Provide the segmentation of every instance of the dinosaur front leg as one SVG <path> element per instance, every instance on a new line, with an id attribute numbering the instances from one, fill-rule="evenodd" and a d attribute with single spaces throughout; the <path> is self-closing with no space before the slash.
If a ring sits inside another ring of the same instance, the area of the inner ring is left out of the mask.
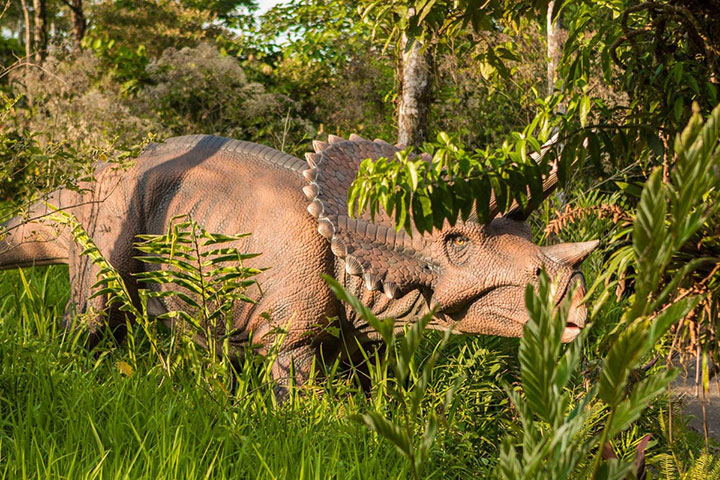
<path id="1" fill-rule="evenodd" d="M 69 268 L 71 295 L 64 313 L 63 323 L 66 328 L 83 328 L 91 334 L 87 344 L 91 348 L 95 346 L 109 330 L 117 340 L 121 341 L 126 332 L 125 323 L 125 314 L 119 310 L 119 304 L 110 304 L 110 294 L 106 293 L 96 295 L 100 286 L 93 288 L 98 279 L 98 266 L 93 264 L 89 257 L 81 254 L 79 247 L 73 244 L 70 249 Z M 133 279 L 123 275 L 123 279 L 134 301 L 137 294 Z"/>
<path id="2" fill-rule="evenodd" d="M 272 378 L 275 383 L 274 390 L 277 399 L 281 401 L 287 397 L 291 383 L 298 387 L 304 385 L 310 377 L 316 357 L 316 351 L 309 345 L 304 345 L 288 350 L 281 351 L 276 358 L 271 370 Z"/>

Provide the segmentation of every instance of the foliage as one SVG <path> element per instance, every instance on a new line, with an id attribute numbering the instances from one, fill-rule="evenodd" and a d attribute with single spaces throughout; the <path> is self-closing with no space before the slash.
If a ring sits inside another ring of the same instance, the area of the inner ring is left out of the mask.
<path id="1" fill-rule="evenodd" d="M 686 469 L 681 465 L 677 465 L 677 461 L 670 455 L 666 454 L 662 454 L 657 456 L 660 472 L 658 478 L 670 480 L 670 479 L 689 480 L 700 480 L 711 479 L 720 477 L 720 461 L 707 454 L 700 455 L 690 467 Z"/>
<path id="2" fill-rule="evenodd" d="M 141 300 L 146 306 L 148 299 L 180 298 L 184 309 L 166 312 L 156 316 L 154 320 L 162 320 L 174 325 L 181 334 L 181 341 L 188 343 L 198 339 L 220 362 L 221 372 L 226 374 L 231 371 L 231 360 L 236 353 L 231 350 L 230 339 L 236 333 L 232 323 L 232 310 L 238 302 L 255 302 L 245 294 L 246 290 L 257 283 L 253 278 L 260 270 L 244 266 L 244 261 L 259 254 L 242 253 L 231 245 L 249 234 L 223 235 L 209 233 L 189 216 L 171 218 L 167 233 L 163 235 L 141 235 L 136 248 L 144 254 L 138 257 L 143 263 L 154 265 L 158 268 L 135 275 L 141 283 L 165 287 L 160 289 L 152 288 L 142 291 Z"/>
<path id="3" fill-rule="evenodd" d="M 286 404 L 275 406 L 267 381 L 273 353 L 258 357 L 251 347 L 238 361 L 234 399 L 216 375 L 217 360 L 162 330 L 133 331 L 128 346 L 107 345 L 94 359 L 76 346 L 83 341 L 57 328 L 67 290 L 60 270 L 3 274 L 0 340 L 0 361 L 0 455 L 4 477 L 129 476 L 278 476 L 405 477 L 423 467 L 424 476 L 490 477 L 501 452 L 499 438 L 508 436 L 522 466 L 538 460 L 533 452 L 550 452 L 546 462 L 561 462 L 565 452 L 600 444 L 603 433 L 626 463 L 640 434 L 650 429 L 658 442 L 647 462 L 666 478 L 716 476 L 717 460 L 697 456 L 685 442 L 681 422 L 673 422 L 671 445 L 659 404 L 617 436 L 617 423 L 640 394 L 634 394 L 674 352 L 700 355 L 700 383 L 707 389 L 713 358 L 717 365 L 718 300 L 717 149 L 708 145 L 716 112 L 702 128 L 696 115 L 686 133 L 673 142 L 693 113 L 707 116 L 718 102 L 719 28 L 716 1 L 634 2 L 627 1 L 554 2 L 565 42 L 554 91 L 545 98 L 545 1 L 291 1 L 277 6 L 257 21 L 246 15 L 255 5 L 245 1 L 128 1 L 85 3 L 89 28 L 82 51 L 70 53 L 71 23 L 64 3 L 47 3 L 51 33 L 49 55 L 41 64 L 23 65 L 25 27 L 19 2 L 10 2 L 0 15 L 0 87 L 4 94 L 0 111 L 0 196 L 16 203 L 88 174 L 92 162 L 132 157 L 151 132 L 160 137 L 188 133 L 213 133 L 269 144 L 299 156 L 312 136 L 357 134 L 392 139 L 398 90 L 397 59 L 403 35 L 421 39 L 433 50 L 433 98 L 429 132 L 449 131 L 424 148 L 433 160 L 429 163 L 407 151 L 395 158 L 365 164 L 352 192 L 356 209 L 394 209 L 399 226 L 428 230 L 477 208 L 481 219 L 493 192 L 502 210 L 524 205 L 557 157 L 564 190 L 537 209 L 530 222 L 541 241 L 603 239 L 604 249 L 584 264 L 586 278 L 599 277 L 593 286 L 594 321 L 565 390 L 539 391 L 527 373 L 528 358 L 565 358 L 561 350 L 522 347 L 524 367 L 518 372 L 515 341 L 495 338 L 447 339 L 429 333 L 410 363 L 410 383 L 398 383 L 394 366 L 402 354 L 399 339 L 378 356 L 377 387 L 369 403 L 347 377 L 328 375 L 324 397 L 294 394 Z M 392 447 L 396 444 L 343 419 L 349 413 L 376 415 L 399 427 L 420 467 Z M 431 451 L 424 457 L 420 439 L 431 417 L 440 422 Z M 416 382 L 441 344 L 445 348 L 423 390 Z M 661 327 L 697 301 L 697 306 L 650 347 Z M 173 376 L 164 374 L 153 352 L 172 353 Z M 560 400 L 552 412 L 529 398 L 538 392 Z M 539 162 L 532 158 L 555 131 L 557 138 Z M 507 383 L 514 404 L 528 407 L 513 412 L 498 383 Z M 452 413 L 443 410 L 444 393 L 456 388 Z M 583 425 L 570 441 L 559 428 Z M 503 461 L 513 465 L 508 444 L 502 446 Z M 562 376 L 557 368 L 543 371 L 547 378 Z M 548 439 L 561 439 L 562 449 L 551 449 Z M 579 462 L 575 469 L 591 469 L 598 464 Z M 535 299 L 540 318 L 549 315 Z M 414 396 L 423 397 L 413 415 Z"/>
<path id="4" fill-rule="evenodd" d="M 104 63 L 104 69 L 109 70 L 110 76 L 121 84 L 120 91 L 124 94 L 133 93 L 144 84 L 148 83 L 149 79 L 146 70 L 149 60 L 144 45 L 139 45 L 134 49 L 118 43 L 107 35 L 95 35 L 84 36 L 83 43 L 86 48 L 92 50 L 96 57 Z"/>
<path id="5" fill-rule="evenodd" d="M 182 359 L 173 359 L 175 344 L 186 345 L 200 340 L 208 350 L 211 368 L 199 373 L 207 380 L 217 381 L 217 377 L 232 374 L 231 362 L 238 353 L 231 350 L 230 339 L 233 335 L 232 310 L 237 302 L 254 302 L 245 293 L 246 289 L 257 283 L 252 277 L 261 271 L 243 266 L 243 261 L 258 255 L 242 253 L 231 244 L 248 235 L 225 235 L 209 233 L 188 216 L 172 218 L 165 235 L 141 235 L 136 247 L 142 254 L 138 259 L 155 267 L 136 275 L 140 282 L 152 287 L 140 290 L 140 307 L 135 304 L 120 274 L 102 255 L 96 245 L 73 215 L 58 209 L 46 219 L 68 228 L 74 240 L 98 269 L 97 278 L 91 298 L 103 295 L 108 296 L 108 306 L 118 305 L 119 310 L 127 314 L 127 327 L 130 333 L 137 324 L 146 336 L 165 373 L 171 376 Z M 173 297 L 181 300 L 184 309 L 168 311 L 151 318 L 148 302 Z M 157 320 L 167 321 L 174 326 L 170 350 L 165 352 L 161 349 L 157 332 Z M 131 342 L 132 369 L 136 367 L 134 346 Z"/>
<path id="6" fill-rule="evenodd" d="M 314 132 L 305 121 L 296 117 L 296 106 L 293 101 L 284 95 L 267 93 L 262 85 L 248 81 L 236 59 L 221 55 L 212 45 L 202 44 L 197 47 L 177 50 L 170 48 L 164 51 L 161 57 L 149 65 L 147 70 L 152 84 L 141 91 L 137 97 L 158 114 L 159 119 L 168 131 L 174 135 L 203 132 L 265 143 L 280 149 L 293 151 Z"/>
<path id="7" fill-rule="evenodd" d="M 647 2 L 634 5 L 628 2 L 602 2 L 567 5 L 570 34 L 562 62 L 565 85 L 586 85 L 598 68 L 605 82 L 619 82 L 618 87 L 626 91 L 630 100 L 623 113 L 614 112 L 612 106 L 597 102 L 603 117 L 613 117 L 616 124 L 647 124 L 661 128 L 661 135 L 672 139 L 672 133 L 682 128 L 688 119 L 688 108 L 693 101 L 699 104 L 703 113 L 707 114 L 717 103 L 717 73 L 720 66 L 717 62 L 717 39 L 715 34 L 720 26 L 715 15 L 709 14 L 716 5 L 682 1 L 672 4 L 665 2 Z M 637 151 L 630 144 L 624 148 Z M 665 145 L 666 149 L 672 150 L 672 145 Z"/>
<path id="8" fill-rule="evenodd" d="M 526 301 L 531 319 L 525 329 L 519 351 L 524 398 L 510 392 L 524 425 L 523 455 L 519 458 L 510 438 L 506 439 L 499 467 L 504 478 L 546 478 L 551 471 L 556 478 L 565 478 L 578 470 L 592 473 L 593 478 L 623 478 L 633 466 L 632 462 L 615 460 L 602 464 L 601 457 L 604 446 L 637 419 L 642 411 L 653 398 L 665 389 L 674 376 L 672 370 L 651 374 L 629 387 L 629 375 L 652 351 L 669 328 L 685 317 L 703 297 L 692 292 L 680 292 L 676 286 L 703 260 L 699 259 L 672 268 L 671 261 L 717 207 L 706 202 L 709 189 L 717 191 L 720 176 L 710 168 L 717 164 L 720 112 L 719 106 L 704 125 L 699 115 L 695 115 L 677 140 L 675 148 L 679 158 L 671 174 L 670 185 L 663 184 L 661 167 L 652 173 L 642 192 L 632 230 L 632 245 L 617 251 L 609 264 L 616 265 L 631 255 L 636 269 L 634 294 L 615 335 L 611 335 L 608 352 L 603 360 L 598 384 L 573 406 L 565 386 L 579 366 L 579 348 L 576 343 L 561 356 L 559 349 L 565 310 L 553 313 L 554 295 L 545 276 L 541 280 L 537 295 L 528 287 Z M 602 425 L 592 424 L 597 433 L 588 436 L 591 409 L 602 407 L 607 414 Z M 660 280 L 669 268 L 673 270 L 674 280 L 665 286 Z M 594 462 L 583 465 L 582 461 L 594 449 Z M 608 295 L 607 290 L 599 295 L 598 307 Z"/>
<path id="9" fill-rule="evenodd" d="M 645 211 L 639 209 L 634 222 L 633 244 L 617 249 L 609 260 L 607 274 L 616 274 L 622 282 L 632 282 L 635 291 L 629 298 L 643 298 L 636 301 L 636 312 L 656 311 L 660 308 L 668 309 L 689 296 L 699 295 L 701 299 L 697 308 L 690 312 L 675 328 L 676 337 L 667 354 L 669 359 L 675 349 L 682 351 L 689 348 L 691 354 L 700 356 L 702 361 L 701 381 L 704 391 L 709 389 L 710 375 L 709 361 L 718 361 L 717 338 L 718 325 L 716 313 L 720 294 L 718 285 L 717 250 L 718 193 L 720 189 L 720 178 L 717 167 L 720 156 L 720 106 L 715 108 L 704 124 L 700 115 L 695 113 L 682 133 L 675 138 L 674 151 L 677 158 L 667 183 L 662 183 L 662 172 L 659 167 L 651 174 L 648 186 L 643 192 L 654 203 Z M 638 244 L 638 237 L 644 240 L 652 237 L 664 239 L 645 253 Z M 648 226 L 648 217 L 661 216 L 667 221 Z M 664 285 L 663 295 L 654 300 L 649 292 Z M 626 241 L 630 231 L 624 230 L 617 234 L 618 241 Z M 641 267 L 648 270 L 646 279 L 640 271 Z"/>
<path id="10" fill-rule="evenodd" d="M 95 50 L 75 56 L 49 57 L 41 69 L 16 69 L 11 74 L 14 95 L 4 95 L 3 127 L 0 133 L 5 184 L 1 184 L 3 197 L 22 203 L 38 188 L 47 191 L 66 184 L 86 171 L 92 164 L 138 154 L 149 136 L 162 137 L 203 132 L 264 143 L 292 152 L 301 150 L 315 130 L 297 115 L 297 104 L 285 95 L 267 92 L 262 85 L 248 81 L 237 60 L 221 54 L 212 46 L 205 44 L 182 50 L 168 49 L 161 58 L 150 63 L 144 51 L 133 52 L 113 41 L 95 40 L 90 43 Z"/>
<path id="11" fill-rule="evenodd" d="M 325 280 L 338 298 L 348 303 L 361 315 L 364 320 L 381 334 L 384 347 L 382 356 L 377 358 L 374 373 L 371 378 L 375 386 L 374 404 L 383 403 L 385 394 L 398 406 L 397 419 L 392 421 L 379 409 L 351 417 L 354 421 L 365 424 L 368 428 L 389 441 L 408 461 L 414 478 L 419 479 L 428 461 L 431 447 L 433 446 L 442 417 L 432 410 L 428 414 L 422 411 L 421 404 L 427 394 L 433 375 L 433 370 L 451 332 L 446 332 L 443 339 L 419 367 L 415 359 L 422 339 L 428 324 L 432 319 L 432 313 L 426 315 L 405 328 L 401 338 L 397 340 L 395 332 L 396 328 L 393 319 L 379 319 L 355 297 L 348 292 L 335 279 L 326 276 Z M 458 377 L 452 387 L 447 390 L 444 400 L 440 406 L 441 412 L 451 411 L 455 392 L 462 378 Z M 392 377 L 388 376 L 388 368 L 392 369 Z"/>
<path id="12" fill-rule="evenodd" d="M 18 130 L 7 128 L 0 133 L 0 159 L 2 163 L 0 170 L 0 188 L 6 200 L 10 202 L 11 209 L 27 203 L 26 199 L 38 196 L 62 185 L 73 189 L 78 178 L 83 178 L 90 174 L 89 167 L 93 160 L 111 155 L 121 157 L 122 153 L 109 152 L 101 147 L 80 151 L 68 142 L 43 142 L 39 140 L 40 134 L 29 130 Z M 0 101 L 4 103 L 0 108 L 0 121 L 7 126 L 10 122 L 21 97 L 12 98 L 0 93 Z"/>
<path id="13" fill-rule="evenodd" d="M 96 148 L 111 150 L 127 148 L 139 144 L 150 131 L 158 129 L 154 120 L 141 113 L 132 100 L 121 100 L 122 86 L 112 73 L 106 73 L 104 62 L 88 52 L 75 56 L 52 56 L 46 59 L 42 69 L 16 70 L 11 74 L 13 91 L 21 100 L 8 116 L 2 134 L 13 134 L 23 138 L 33 134 L 41 147 L 54 143 L 66 144 L 83 153 Z"/>
<path id="14" fill-rule="evenodd" d="M 403 34 L 411 38 L 418 38 L 426 41 L 431 40 L 431 36 L 454 36 L 465 27 L 469 25 L 476 31 L 494 29 L 495 21 L 506 13 L 505 6 L 502 1 L 489 1 L 467 0 L 455 1 L 435 0 L 429 1 L 423 0 L 410 2 L 401 0 L 386 2 L 371 0 L 365 0 L 362 5 L 364 17 L 372 16 L 372 21 L 378 29 L 381 25 L 386 31 L 387 41 L 400 41 Z M 528 8 L 528 2 L 518 2 L 518 8 Z"/>
<path id="15" fill-rule="evenodd" d="M 310 1 L 292 1 L 276 5 L 262 16 L 255 34 L 249 35 L 240 43 L 228 42 L 228 51 L 238 50 L 238 55 L 247 59 L 244 65 L 260 81 L 278 92 L 289 96 L 300 104 L 300 115 L 315 124 L 319 134 L 326 132 L 340 134 L 359 132 L 375 137 L 392 137 L 394 70 L 392 59 L 370 40 L 370 26 L 361 21 L 354 2 L 342 1 L 314 0 Z"/>
<path id="16" fill-rule="evenodd" d="M 551 112 L 561 98 L 556 96 L 537 102 L 542 110 L 522 132 L 514 132 L 501 146 L 469 152 L 443 132 L 438 134 L 437 143 L 425 145 L 423 149 L 433 159 L 429 161 L 422 157 L 409 156 L 410 148 L 398 153 L 394 159 L 364 160 L 348 193 L 350 213 L 368 209 L 372 215 L 381 207 L 390 214 L 394 213 L 397 228 L 414 226 L 421 232 L 440 227 L 445 219 L 453 223 L 461 216 L 464 220 L 474 211 L 481 222 L 487 218 L 492 197 L 500 212 L 506 212 L 515 206 L 531 211 L 537 206 L 530 200 L 541 198 L 543 179 L 549 172 L 554 159 L 553 152 L 558 146 L 558 137 L 552 135 L 554 121 Z M 579 114 L 581 123 L 586 113 L 584 100 L 570 104 L 568 114 Z M 557 174 L 562 182 L 566 179 L 568 162 L 564 148 Z"/>
<path id="17" fill-rule="evenodd" d="M 241 25 L 246 22 L 245 8 L 253 2 L 242 0 L 220 0 L 211 2 L 155 0 L 124 0 L 119 2 L 105 1 L 92 5 L 91 12 L 94 22 L 93 29 L 89 32 L 90 42 L 99 38 L 115 42 L 120 46 L 136 52 L 141 46 L 151 58 L 157 57 L 168 48 L 195 47 L 204 42 L 211 41 L 226 30 L 217 20 L 220 19 L 230 26 Z"/>

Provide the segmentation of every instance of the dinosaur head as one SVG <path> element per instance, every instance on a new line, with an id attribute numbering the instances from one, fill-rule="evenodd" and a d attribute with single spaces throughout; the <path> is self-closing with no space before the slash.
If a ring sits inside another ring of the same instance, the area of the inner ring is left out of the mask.
<path id="1" fill-rule="evenodd" d="M 530 230 L 525 222 L 500 217 L 486 225 L 470 222 L 460 222 L 454 226 L 445 228 L 433 235 L 432 249 L 436 272 L 431 289 L 433 302 L 438 312 L 437 319 L 440 328 L 453 326 L 456 331 L 464 333 L 499 335 L 509 337 L 522 335 L 523 326 L 529 320 L 525 304 L 526 284 L 536 284 L 543 268 L 558 284 L 556 302 L 561 303 L 568 295 L 572 295 L 567 325 L 562 337 L 565 342 L 575 339 L 585 324 L 588 309 L 581 303 L 585 294 L 584 280 L 579 268 L 581 262 L 596 246 L 598 242 L 565 243 L 542 248 L 530 242 Z"/>
<path id="2" fill-rule="evenodd" d="M 580 263 L 596 246 L 597 242 L 573 243 L 542 247 L 532 244 L 530 230 L 525 220 L 528 213 L 517 206 L 503 216 L 491 200 L 489 221 L 484 223 L 471 218 L 429 233 L 395 231 L 393 217 L 379 211 L 373 220 L 367 213 L 351 219 L 347 214 L 347 191 L 363 158 L 391 158 L 399 148 L 379 140 L 369 141 L 353 135 L 347 140 L 331 136 L 328 143 L 314 142 L 315 152 L 306 155 L 310 167 L 303 173 L 308 183 L 304 191 L 310 202 L 308 210 L 318 221 L 318 231 L 331 242 L 332 252 L 343 262 L 347 274 L 362 277 L 367 289 L 380 291 L 390 299 L 399 298 L 415 288 L 425 292 L 429 303 L 437 312 L 434 328 L 452 328 L 457 332 L 521 337 L 528 315 L 525 306 L 525 289 L 528 284 L 536 284 L 543 268 L 558 284 L 557 304 L 572 294 L 571 305 L 563 340 L 570 341 L 576 337 L 585 323 L 587 311 L 581 302 L 585 294 L 584 280 L 579 270 Z M 558 181 L 552 172 L 544 184 L 544 195 L 548 194 Z M 531 204 L 538 205 L 541 199 L 531 199 Z"/>

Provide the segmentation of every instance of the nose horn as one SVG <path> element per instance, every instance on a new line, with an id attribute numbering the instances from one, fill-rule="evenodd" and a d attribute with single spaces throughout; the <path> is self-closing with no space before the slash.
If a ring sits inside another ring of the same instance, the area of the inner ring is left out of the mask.
<path id="1" fill-rule="evenodd" d="M 550 246 L 540 247 L 543 254 L 561 263 L 569 264 L 573 267 L 577 266 L 599 245 L 599 240 L 592 240 L 594 241 L 571 243 L 563 243 Z"/>

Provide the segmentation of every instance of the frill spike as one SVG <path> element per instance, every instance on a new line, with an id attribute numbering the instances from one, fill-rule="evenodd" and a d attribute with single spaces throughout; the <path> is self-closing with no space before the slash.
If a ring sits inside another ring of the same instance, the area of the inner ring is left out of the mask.
<path id="1" fill-rule="evenodd" d="M 345 258 L 345 269 L 348 274 L 353 275 L 360 275 L 363 271 L 362 266 L 358 260 L 354 256 L 348 255 Z"/>
<path id="2" fill-rule="evenodd" d="M 398 149 L 383 140 L 369 141 L 353 133 L 349 140 L 333 135 L 328 136 L 328 143 L 313 141 L 314 152 L 305 156 L 310 167 L 302 172 L 307 183 L 302 190 L 309 200 L 308 211 L 317 221 L 317 231 L 330 242 L 330 249 L 337 258 L 344 261 L 344 269 L 350 275 L 361 276 L 365 287 L 374 291 L 381 291 L 390 298 L 398 298 L 402 293 L 417 288 L 426 288 L 431 285 L 435 275 L 424 267 L 434 262 L 426 250 L 425 237 L 417 232 L 411 236 L 402 230 L 396 233 L 393 218 L 384 211 L 378 212 L 373 218 L 366 212 L 361 212 L 355 217 L 348 216 L 347 194 L 361 162 L 365 159 L 392 158 Z"/>

